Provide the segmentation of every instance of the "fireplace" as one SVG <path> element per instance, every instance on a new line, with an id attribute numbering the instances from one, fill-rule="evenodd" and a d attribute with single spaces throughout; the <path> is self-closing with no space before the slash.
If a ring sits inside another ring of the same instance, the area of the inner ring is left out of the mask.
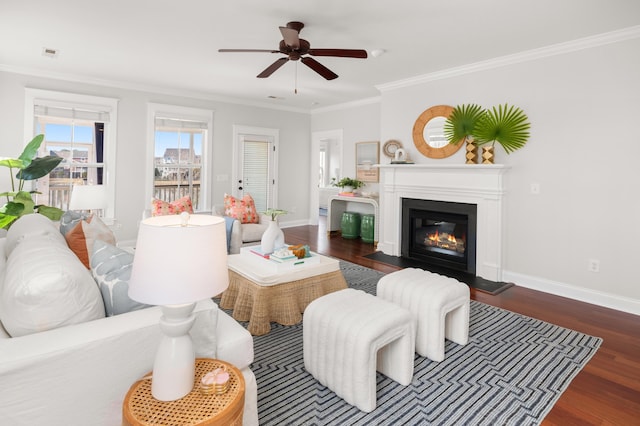
<path id="1" fill-rule="evenodd" d="M 509 167 L 502 165 L 485 165 L 449 164 L 440 162 L 425 164 L 392 164 L 380 165 L 380 223 L 378 249 L 388 256 L 403 256 L 402 205 L 404 199 L 408 199 L 468 204 L 476 206 L 476 218 L 472 226 L 476 226 L 475 239 L 475 246 L 469 242 L 469 232 L 466 237 L 467 262 L 471 256 L 470 250 L 475 250 L 475 265 L 467 265 L 464 269 L 475 270 L 475 275 L 494 282 L 502 281 L 504 262 L 506 227 L 505 199 L 507 192 L 506 177 Z M 450 214 L 459 214 L 459 211 L 444 212 Z"/>
<path id="2" fill-rule="evenodd" d="M 476 244 L 477 206 L 473 204 L 420 199 L 402 198 L 401 256 L 435 266 L 464 271 L 476 275 Z"/>

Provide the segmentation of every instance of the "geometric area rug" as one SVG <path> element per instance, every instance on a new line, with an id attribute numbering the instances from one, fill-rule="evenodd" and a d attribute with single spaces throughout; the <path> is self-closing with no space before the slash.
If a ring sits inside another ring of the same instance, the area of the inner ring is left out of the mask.
<path id="1" fill-rule="evenodd" d="M 438 363 L 415 354 L 413 380 L 409 386 L 402 386 L 377 372 L 377 408 L 368 414 L 347 403 L 317 381 L 303 368 L 302 323 L 292 326 L 283 326 L 272 322 L 270 334 L 254 337 L 255 358 L 251 368 L 256 376 L 258 387 L 258 408 L 260 425 L 477 425 L 539 425 L 572 380 L 596 352 L 602 339 L 471 300 L 469 342 L 463 346 L 446 340 L 445 360 Z M 348 262 L 340 261 L 342 271 L 350 287 L 375 294 L 376 283 L 385 274 Z"/>

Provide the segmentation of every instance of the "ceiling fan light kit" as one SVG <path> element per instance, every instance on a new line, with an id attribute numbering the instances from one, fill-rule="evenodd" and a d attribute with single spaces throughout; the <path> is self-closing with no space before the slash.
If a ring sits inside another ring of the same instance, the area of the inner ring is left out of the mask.
<path id="1" fill-rule="evenodd" d="M 283 27 L 279 27 L 281 33 L 284 39 L 279 42 L 278 50 L 254 49 L 219 49 L 218 52 L 252 52 L 279 53 L 287 56 L 278 59 L 256 76 L 259 78 L 266 78 L 271 75 L 288 61 L 299 61 L 304 64 L 327 80 L 332 80 L 338 77 L 338 75 L 310 56 L 341 57 L 367 59 L 367 51 L 360 49 L 335 49 L 327 48 L 313 49 L 307 40 L 299 38 L 299 34 L 304 26 L 303 22 L 293 21 L 288 23 Z"/>

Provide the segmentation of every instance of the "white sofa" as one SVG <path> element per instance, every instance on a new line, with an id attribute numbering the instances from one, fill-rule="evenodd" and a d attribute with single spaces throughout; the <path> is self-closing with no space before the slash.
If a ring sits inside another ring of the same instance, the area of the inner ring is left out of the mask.
<path id="1" fill-rule="evenodd" d="M 118 315 L 72 324 L 68 324 L 44 331 L 12 337 L 0 325 L 0 425 L 120 425 L 122 417 L 122 402 L 130 386 L 152 369 L 154 357 L 161 337 L 159 326 L 161 311 L 159 307 L 151 307 Z M 198 303 L 195 310 L 196 320 L 191 332 L 197 356 L 216 358 L 230 362 L 242 371 L 246 387 L 244 417 L 244 425 L 258 425 L 256 379 L 249 367 L 253 359 L 253 341 L 249 332 L 225 313 L 210 299 Z M 37 247 L 68 260 L 56 261 L 59 266 L 57 273 L 62 281 L 76 266 L 53 235 L 42 237 L 42 233 L 51 233 L 50 229 L 37 229 L 30 225 L 28 235 L 12 236 L 13 225 L 6 238 L 0 238 L 0 298 L 13 281 L 24 279 L 22 271 L 38 270 L 39 265 L 44 263 L 41 251 L 32 256 L 24 250 L 31 235 L 40 233 Z M 5 301 L 0 306 L 0 320 L 9 319 L 6 313 L 14 308 Z M 23 256 L 19 259 L 10 259 L 18 251 L 10 248 L 22 245 Z M 16 268 L 17 260 L 24 263 Z"/>

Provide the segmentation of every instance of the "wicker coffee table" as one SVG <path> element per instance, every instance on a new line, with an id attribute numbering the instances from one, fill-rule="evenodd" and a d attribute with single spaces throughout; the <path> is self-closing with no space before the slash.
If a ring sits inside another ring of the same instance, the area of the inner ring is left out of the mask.
<path id="1" fill-rule="evenodd" d="M 197 358 L 193 390 L 181 399 L 165 402 L 154 399 L 151 393 L 151 379 L 145 378 L 133 384 L 126 396 L 123 403 L 123 425 L 161 425 L 166 426 L 199 425 L 242 426 L 243 416 L 245 387 L 243 375 L 237 368 L 223 361 L 205 358 Z M 205 394 L 200 391 L 200 380 L 203 375 L 220 367 L 225 367 L 230 376 L 228 389 L 223 395 Z"/>
<path id="2" fill-rule="evenodd" d="M 312 262 L 296 265 L 281 265 L 251 252 L 251 247 L 243 247 L 240 254 L 228 255 L 229 287 L 223 294 L 220 303 L 221 308 L 233 310 L 233 318 L 239 321 L 248 321 L 248 330 L 253 335 L 262 335 L 270 332 L 272 321 L 284 325 L 293 325 L 301 322 L 304 310 L 311 301 L 326 294 L 347 288 L 347 284 L 341 272 L 338 260 L 312 253 Z"/>

